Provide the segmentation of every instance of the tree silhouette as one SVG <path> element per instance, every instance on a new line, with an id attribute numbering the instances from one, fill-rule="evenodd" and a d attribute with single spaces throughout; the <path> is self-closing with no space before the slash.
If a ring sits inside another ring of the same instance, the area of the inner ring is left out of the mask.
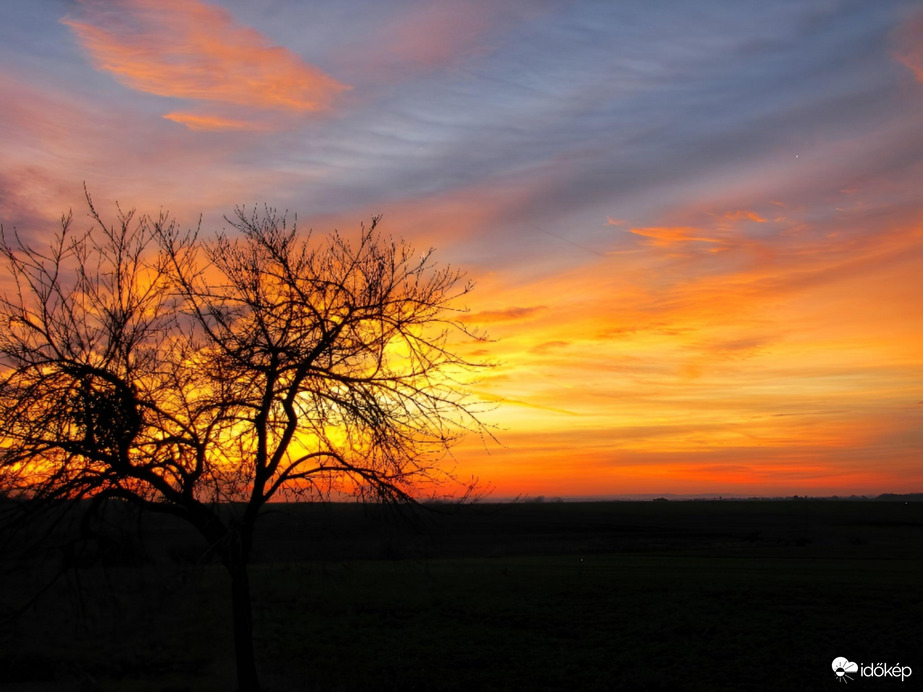
<path id="1" fill-rule="evenodd" d="M 117 224 L 107 225 L 86 196 L 93 228 L 79 234 L 70 215 L 63 218 L 60 232 L 46 250 L 34 249 L 15 234 L 0 241 L 14 283 L 0 302 L 0 481 L 3 491 L 31 508 L 90 497 L 95 507 L 113 498 L 186 519 L 219 555 L 230 576 L 238 682 L 240 690 L 259 690 L 253 651 L 250 591 L 247 570 L 257 517 L 272 497 L 330 498 L 350 494 L 385 502 L 408 502 L 445 476 L 438 466 L 448 447 L 467 431 L 485 432 L 461 380 L 476 364 L 456 354 L 452 335 L 479 338 L 459 323 L 456 301 L 472 289 L 462 274 L 379 234 L 377 217 L 353 242 L 336 233 L 319 240 L 301 232 L 273 209 L 235 211 L 228 231 L 204 240 L 199 230 L 183 231 L 165 213 L 155 218 L 119 210 Z"/>

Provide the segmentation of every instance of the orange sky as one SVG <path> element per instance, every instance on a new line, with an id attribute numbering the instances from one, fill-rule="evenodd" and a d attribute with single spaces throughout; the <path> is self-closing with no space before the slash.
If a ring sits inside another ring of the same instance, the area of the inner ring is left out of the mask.
<path id="1" fill-rule="evenodd" d="M 863 3 L 678 3 L 655 14 L 641 4 L 430 2 L 271 3 L 131 0 L 79 0 L 0 8 L 3 160 L 0 164 L 0 220 L 39 241 L 66 208 L 79 209 L 84 180 L 101 209 L 117 201 L 150 212 L 166 206 L 184 223 L 216 227 L 235 204 L 261 202 L 292 210 L 318 231 L 355 228 L 372 214 L 383 213 L 385 231 L 437 249 L 437 258 L 465 268 L 477 283 L 468 318 L 495 340 L 466 347 L 497 364 L 475 388 L 483 400 L 500 404 L 486 418 L 498 427 L 499 446 L 470 440 L 455 451 L 456 472 L 490 483 L 496 495 L 603 496 L 642 493 L 784 495 L 923 491 L 923 105 L 923 14 L 909 2 Z"/>

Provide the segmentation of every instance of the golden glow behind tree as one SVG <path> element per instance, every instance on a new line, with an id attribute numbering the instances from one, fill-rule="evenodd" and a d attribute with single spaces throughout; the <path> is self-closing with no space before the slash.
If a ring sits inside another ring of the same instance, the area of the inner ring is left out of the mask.
<path id="1" fill-rule="evenodd" d="M 231 232 L 204 241 L 197 231 L 182 232 L 165 214 L 153 219 L 119 211 L 118 224 L 107 227 L 87 197 L 94 228 L 78 234 L 69 215 L 51 246 L 42 252 L 4 236 L 1 246 L 16 285 L 0 302 L 2 378 L 0 392 L 1 490 L 34 506 L 53 501 L 92 497 L 94 506 L 113 498 L 186 519 L 216 548 L 231 576 L 239 688 L 258 689 L 252 646 L 250 600 L 246 569 L 257 515 L 268 499 L 290 493 L 313 499 L 348 492 L 388 502 L 411 500 L 423 488 L 448 476 L 437 464 L 464 431 L 485 432 L 461 379 L 478 365 L 456 355 L 451 338 L 480 338 L 458 322 L 457 300 L 472 289 L 459 271 L 434 265 L 428 252 L 419 257 L 408 244 L 383 239 L 374 220 L 353 243 L 337 233 L 319 240 L 301 232 L 273 210 L 235 212 Z"/>

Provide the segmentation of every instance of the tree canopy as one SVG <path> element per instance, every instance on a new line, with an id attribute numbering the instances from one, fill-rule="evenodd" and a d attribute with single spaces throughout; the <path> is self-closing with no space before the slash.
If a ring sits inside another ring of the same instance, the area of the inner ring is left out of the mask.
<path id="1" fill-rule="evenodd" d="M 34 503 L 89 498 L 97 504 L 116 497 L 150 510 L 171 513 L 192 523 L 221 556 L 232 577 L 240 688 L 257 689 L 249 642 L 249 588 L 245 580 L 254 524 L 263 505 L 273 497 L 327 498 L 349 494 L 390 502 L 411 500 L 447 474 L 440 464 L 447 450 L 466 432 L 487 434 L 465 384 L 477 364 L 459 355 L 460 340 L 481 339 L 459 321 L 459 301 L 473 288 L 461 272 L 435 263 L 431 251 L 419 254 L 407 243 L 383 237 L 377 217 L 352 240 L 336 232 L 322 238 L 304 232 L 274 209 L 237 209 L 225 230 L 206 239 L 200 229 L 184 230 L 166 214 L 153 217 L 119 210 L 116 224 L 106 224 L 87 195 L 91 229 L 79 232 L 71 215 L 63 217 L 60 231 L 46 248 L 36 248 L 5 232 L 0 245 L 13 281 L 0 303 L 0 486 L 7 495 Z M 238 510 L 228 516 L 217 508 L 232 501 Z"/>

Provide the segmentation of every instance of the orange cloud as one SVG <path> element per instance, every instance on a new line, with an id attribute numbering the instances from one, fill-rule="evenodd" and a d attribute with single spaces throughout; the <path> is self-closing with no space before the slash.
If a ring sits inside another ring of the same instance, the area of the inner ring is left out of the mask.
<path id="1" fill-rule="evenodd" d="M 225 118 L 220 116 L 198 115 L 187 113 L 174 112 L 165 114 L 164 118 L 184 125 L 191 130 L 200 131 L 254 130 L 267 129 L 262 125 L 255 122 Z"/>
<path id="2" fill-rule="evenodd" d="M 748 220 L 760 223 L 766 222 L 766 219 L 762 218 L 755 212 L 746 210 L 727 211 L 723 216 L 723 218 L 730 221 L 737 221 Z"/>
<path id="3" fill-rule="evenodd" d="M 894 57 L 914 73 L 918 81 L 923 82 L 923 13 L 917 13 L 898 29 L 896 36 L 897 47 Z"/>
<path id="4" fill-rule="evenodd" d="M 690 242 L 720 243 L 720 240 L 700 235 L 699 229 L 688 227 L 649 227 L 645 228 L 630 228 L 629 233 L 651 239 L 651 244 L 658 247 L 668 247 L 677 244 L 684 244 Z"/>
<path id="5" fill-rule="evenodd" d="M 62 21 L 72 29 L 83 47 L 89 52 L 97 69 L 109 72 L 117 81 L 135 90 L 167 97 L 182 98 L 230 106 L 291 114 L 327 110 L 338 93 L 348 88 L 254 30 L 237 24 L 226 10 L 195 0 L 119 0 L 105 3 L 94 0 L 83 0 L 84 20 L 67 18 Z M 230 119 L 214 116 L 184 116 L 171 119 L 196 129 L 229 129 Z"/>
<path id="6" fill-rule="evenodd" d="M 500 310 L 492 310 L 480 312 L 464 316 L 463 320 L 466 322 L 479 323 L 487 323 L 517 321 L 527 319 L 532 317 L 546 309 L 546 306 L 532 306 L 530 307 L 512 307 Z"/>
<path id="7" fill-rule="evenodd" d="M 570 342 L 563 340 L 554 340 L 541 343 L 531 348 L 531 352 L 537 354 L 542 355 L 565 348 L 570 345 Z"/>
<path id="8" fill-rule="evenodd" d="M 471 473 L 491 480 L 499 493 L 592 494 L 603 492 L 740 492 L 748 494 L 840 494 L 881 492 L 919 486 L 920 398 L 921 281 L 921 217 L 919 213 L 871 213 L 814 222 L 811 209 L 790 209 L 792 221 L 764 225 L 754 237 L 745 232 L 759 206 L 697 204 L 654 226 L 630 229 L 645 240 L 631 250 L 586 259 L 578 265 L 550 265 L 512 282 L 506 277 L 489 277 L 489 292 L 473 294 L 474 307 L 543 305 L 548 307 L 526 320 L 490 324 L 489 355 L 503 364 L 503 377 L 486 377 L 482 388 L 504 403 L 494 414 L 504 449 L 485 459 L 482 449 L 458 454 Z M 832 227 L 841 234 L 834 243 L 827 235 Z"/>

